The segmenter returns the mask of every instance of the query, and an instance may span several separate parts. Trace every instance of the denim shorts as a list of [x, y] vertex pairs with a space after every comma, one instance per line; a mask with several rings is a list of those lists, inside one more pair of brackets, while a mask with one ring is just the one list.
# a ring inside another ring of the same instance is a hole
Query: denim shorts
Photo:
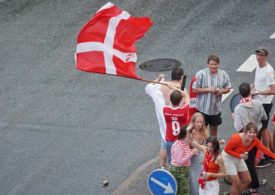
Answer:
[[163, 139], [161, 136], [161, 149], [166, 149], [167, 145], [167, 142], [164, 140]]
[[168, 159], [168, 163], [171, 164], [171, 148], [174, 142], [175, 141], [170, 142], [172, 141], [165, 142], [161, 137], [161, 149], [166, 150], [167, 151]]

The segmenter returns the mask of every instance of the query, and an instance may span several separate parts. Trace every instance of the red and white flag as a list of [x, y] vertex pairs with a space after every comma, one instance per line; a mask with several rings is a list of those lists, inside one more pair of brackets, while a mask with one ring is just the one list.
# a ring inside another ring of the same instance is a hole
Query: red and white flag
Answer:
[[150, 18], [144, 17], [139, 18], [130, 16], [126, 11], [121, 10], [113, 4], [109, 2], [97, 11], [96, 13], [81, 30], [77, 38], [76, 57], [75, 55], [77, 69], [88, 72], [92, 72], [133, 78], [138, 79], [142, 79], [136, 75], [136, 66], [137, 57], [135, 45], [135, 41], [143, 37], [144, 33], [148, 31], [152, 24]]
[[196, 82], [196, 76], [193, 76], [190, 83], [190, 90], [189, 88], [190, 94], [190, 100], [189, 115], [190, 120], [192, 116], [195, 112], [197, 112], [197, 108], [196, 103], [197, 94], [193, 92], [193, 87], [192, 87], [194, 82]]

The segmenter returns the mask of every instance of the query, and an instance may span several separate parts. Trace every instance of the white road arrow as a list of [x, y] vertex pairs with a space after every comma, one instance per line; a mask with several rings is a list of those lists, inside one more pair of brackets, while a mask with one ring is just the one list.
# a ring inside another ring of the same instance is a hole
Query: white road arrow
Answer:
[[257, 55], [253, 54], [251, 55], [250, 55], [248, 59], [235, 71], [240, 72], [251, 72], [257, 67], [258, 63], [256, 57], [256, 56]]
[[153, 177], [151, 177], [151, 181], [155, 183], [165, 189], [164, 193], [174, 193], [174, 191], [171, 186], [169, 182], [168, 182], [167, 186], [159, 181]]
[[275, 31], [269, 38], [271, 39], [275, 39]]
[[234, 90], [235, 89], [230, 89], [230, 92], [226, 93], [228, 94], [223, 94], [222, 97], [222, 101], [221, 99], [222, 103], [226, 98], [230, 96], [230, 95]]

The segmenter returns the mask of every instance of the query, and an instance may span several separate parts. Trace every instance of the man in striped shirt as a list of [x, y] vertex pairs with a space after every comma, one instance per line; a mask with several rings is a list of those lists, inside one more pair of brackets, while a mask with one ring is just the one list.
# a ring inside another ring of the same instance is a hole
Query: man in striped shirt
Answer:
[[208, 68], [199, 71], [196, 75], [196, 81], [193, 85], [193, 92], [197, 94], [196, 105], [197, 103], [197, 110], [203, 114], [205, 118], [206, 125], [210, 124], [210, 136], [217, 137], [217, 133], [218, 125], [222, 124], [221, 113], [221, 106], [222, 94], [225, 94], [229, 92], [231, 87], [230, 79], [227, 73], [223, 70], [219, 69], [220, 60], [218, 56], [214, 55], [210, 55], [207, 60]]

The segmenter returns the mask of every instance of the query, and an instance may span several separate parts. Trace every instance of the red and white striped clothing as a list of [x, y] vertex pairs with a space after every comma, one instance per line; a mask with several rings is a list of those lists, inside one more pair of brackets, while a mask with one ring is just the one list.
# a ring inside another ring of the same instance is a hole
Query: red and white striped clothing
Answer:
[[191, 165], [191, 161], [190, 159], [192, 156], [193, 155], [190, 148], [189, 144], [186, 139], [182, 139], [180, 140], [176, 140], [172, 146], [171, 151], [171, 164], [174, 166], [182, 167], [180, 166], [188, 167]]

